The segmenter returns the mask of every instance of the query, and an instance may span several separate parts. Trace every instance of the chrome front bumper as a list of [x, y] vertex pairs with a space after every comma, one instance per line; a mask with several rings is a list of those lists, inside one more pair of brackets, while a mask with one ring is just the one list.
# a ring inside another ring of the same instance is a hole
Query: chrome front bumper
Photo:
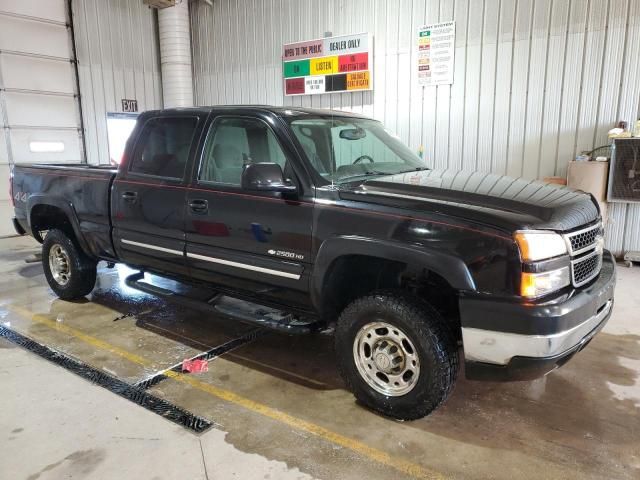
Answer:
[[615, 261], [611, 253], [605, 250], [600, 274], [588, 285], [562, 294], [555, 298], [533, 303], [524, 303], [507, 299], [500, 300], [490, 295], [468, 295], [460, 299], [460, 308], [466, 377], [471, 379], [494, 380], [525, 380], [539, 377], [562, 365], [585, 346], [604, 327], [612, 312], [616, 280]]
[[614, 301], [610, 299], [601, 307], [597, 313], [580, 324], [570, 329], [549, 335], [525, 335], [472, 328], [462, 328], [462, 334], [465, 353], [465, 360], [470, 361], [488, 363], [500, 365], [506, 365], [515, 357], [526, 357], [537, 358], [554, 357], [574, 349], [582, 340], [599, 327], [602, 322], [608, 317]]

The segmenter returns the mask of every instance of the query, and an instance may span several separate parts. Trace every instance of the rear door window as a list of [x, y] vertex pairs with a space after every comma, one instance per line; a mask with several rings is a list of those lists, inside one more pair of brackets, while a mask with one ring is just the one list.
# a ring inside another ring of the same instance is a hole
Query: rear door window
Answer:
[[130, 165], [130, 172], [139, 174], [178, 179], [183, 178], [185, 169], [198, 119], [194, 117], [157, 117], [146, 121], [136, 145]]

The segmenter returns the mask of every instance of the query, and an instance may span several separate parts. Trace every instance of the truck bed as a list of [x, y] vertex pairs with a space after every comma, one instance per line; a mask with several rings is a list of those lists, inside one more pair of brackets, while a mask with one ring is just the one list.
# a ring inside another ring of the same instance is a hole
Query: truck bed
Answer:
[[[72, 219], [74, 230], [82, 232], [82, 240], [89, 251], [97, 256], [113, 256], [110, 231], [111, 227], [109, 214], [110, 196], [110, 188], [118, 170], [110, 165], [96, 166], [82, 164], [23, 164], [15, 166], [13, 170], [12, 193], [14, 201], [16, 218], [22, 227], [29, 233], [34, 233], [31, 223], [38, 204], [43, 204], [40, 212], [44, 215], [50, 215], [52, 206], [66, 212]], [[32, 218], [27, 218], [27, 212], [31, 212]]]

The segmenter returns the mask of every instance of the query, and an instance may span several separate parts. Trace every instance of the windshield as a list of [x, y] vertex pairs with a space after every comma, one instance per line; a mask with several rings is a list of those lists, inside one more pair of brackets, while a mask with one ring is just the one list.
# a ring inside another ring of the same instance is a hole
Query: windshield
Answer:
[[380, 122], [374, 120], [339, 117], [332, 118], [319, 117], [293, 120], [290, 124], [293, 131], [304, 150], [311, 164], [319, 174], [329, 182], [338, 183], [357, 180], [362, 177], [394, 174], [427, 168], [425, 162], [394, 136], [389, 133]]

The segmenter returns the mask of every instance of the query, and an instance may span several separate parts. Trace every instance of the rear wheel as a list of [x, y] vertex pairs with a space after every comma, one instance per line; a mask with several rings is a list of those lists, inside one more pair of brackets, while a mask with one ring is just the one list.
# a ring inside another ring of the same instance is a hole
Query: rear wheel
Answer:
[[446, 400], [454, 385], [458, 369], [458, 352], [456, 339], [443, 318], [430, 305], [402, 292], [380, 292], [355, 300], [341, 313], [336, 330], [336, 351], [339, 369], [349, 388], [360, 402], [373, 409], [393, 418], [405, 420], [420, 418], [430, 413]]
[[42, 261], [46, 279], [49, 285], [60, 299], [70, 300], [83, 297], [93, 290], [96, 280], [96, 262], [85, 255], [73, 241], [61, 230], [51, 230], [47, 234], [43, 243]]

